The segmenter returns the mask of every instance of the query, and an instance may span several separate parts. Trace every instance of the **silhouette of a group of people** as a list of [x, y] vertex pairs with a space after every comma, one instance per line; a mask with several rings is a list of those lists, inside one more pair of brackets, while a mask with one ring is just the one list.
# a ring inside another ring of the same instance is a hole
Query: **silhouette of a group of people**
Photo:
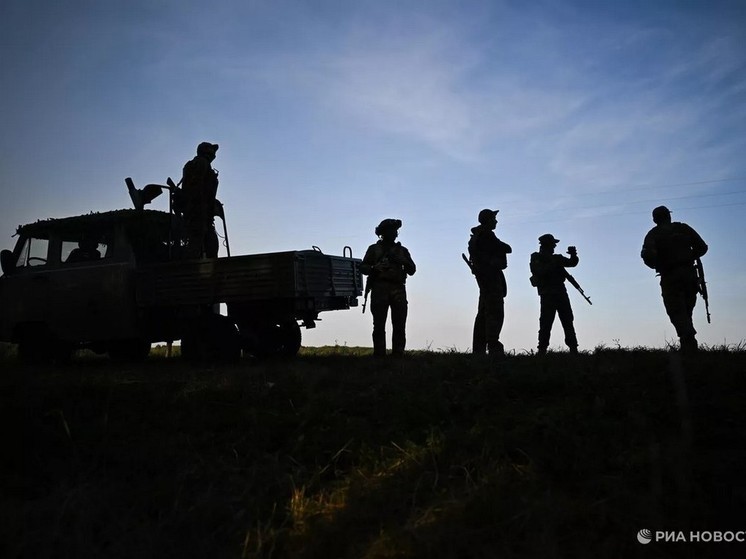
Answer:
[[[696, 261], [707, 252], [708, 247], [696, 231], [685, 223], [672, 222], [670, 210], [663, 205], [652, 210], [655, 226], [646, 234], [641, 253], [644, 263], [658, 272], [665, 309], [678, 335], [682, 352], [695, 352], [698, 348], [692, 317], [697, 295], [703, 288], [702, 279], [697, 274]], [[375, 356], [386, 356], [386, 340], [385, 327], [390, 307], [392, 330], [392, 355], [399, 356], [404, 354], [406, 339], [407, 298], [405, 285], [407, 276], [415, 274], [416, 267], [408, 250], [396, 240], [402, 221], [395, 219], [385, 219], [374, 229], [379, 241], [368, 248], [360, 271], [369, 277], [366, 291], [370, 289], [373, 320], [373, 343]], [[507, 283], [504, 274], [512, 248], [495, 235], [498, 210], [484, 209], [478, 215], [479, 225], [472, 228], [468, 245], [469, 259], [464, 256], [476, 279], [480, 291], [472, 338], [472, 354], [501, 359], [506, 355], [500, 336], [504, 322], [504, 300], [507, 295]], [[530, 256], [530, 282], [537, 290], [540, 300], [537, 355], [547, 354], [554, 319], [558, 316], [564, 332], [564, 341], [571, 355], [579, 353], [572, 308], [565, 283], [566, 279], [577, 285], [565, 269], [577, 266], [579, 261], [576, 246], [567, 246], [567, 256], [554, 253], [560, 240], [547, 233], [538, 237], [539, 249]]]
[[[664, 306], [680, 340], [682, 352], [692, 352], [698, 349], [692, 318], [697, 293], [704, 291], [703, 278], [698, 276], [696, 263], [709, 249], [697, 232], [685, 223], [672, 222], [670, 209], [659, 205], [652, 214], [655, 225], [645, 236], [641, 254], [644, 263], [658, 272]], [[368, 247], [360, 267], [361, 272], [367, 276], [366, 295], [370, 292], [373, 321], [372, 334], [374, 357], [386, 356], [386, 326], [390, 308], [392, 331], [392, 356], [403, 356], [406, 344], [406, 324], [408, 308], [405, 280], [416, 272], [416, 266], [407, 248], [396, 240], [402, 223], [399, 219], [385, 219], [374, 229], [379, 241]], [[478, 225], [472, 228], [468, 245], [469, 259], [465, 257], [478, 283], [479, 297], [473, 331], [472, 350], [474, 354], [502, 358], [506, 354], [500, 336], [504, 322], [504, 300], [507, 294], [507, 284], [504, 273], [512, 247], [495, 236], [498, 210], [484, 209], [478, 213]], [[537, 354], [547, 353], [553, 321], [558, 316], [564, 331], [564, 341], [571, 354], [578, 354], [578, 342], [574, 326], [574, 316], [564, 281], [569, 280], [577, 285], [565, 269], [579, 265], [579, 258], [575, 246], [567, 247], [567, 256], [555, 253], [559, 240], [549, 233], [539, 236], [539, 249], [530, 256], [531, 285], [536, 288], [540, 299], [540, 309]], [[187, 237], [187, 255], [191, 257], [217, 257], [218, 241], [214, 226], [218, 172], [211, 167], [219, 145], [203, 142], [197, 147], [197, 155], [183, 167], [182, 207]]]

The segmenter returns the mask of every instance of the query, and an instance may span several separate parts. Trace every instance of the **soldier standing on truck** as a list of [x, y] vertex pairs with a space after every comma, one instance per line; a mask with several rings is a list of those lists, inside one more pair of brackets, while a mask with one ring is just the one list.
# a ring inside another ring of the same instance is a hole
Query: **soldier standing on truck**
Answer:
[[218, 240], [214, 225], [214, 220], [217, 190], [218, 186], [218, 172], [210, 165], [214, 161], [219, 145], [203, 142], [197, 146], [197, 156], [184, 165], [182, 180], [182, 205], [187, 241], [186, 254], [187, 258], [216, 258], [218, 254]]
[[384, 219], [375, 229], [375, 233], [379, 238], [378, 242], [368, 247], [359, 270], [367, 276], [366, 292], [371, 291], [371, 312], [373, 316], [373, 339], [374, 356], [383, 358], [386, 354], [386, 334], [385, 330], [389, 307], [391, 311], [392, 333], [392, 355], [403, 357], [406, 343], [406, 323], [408, 308], [405, 284], [407, 276], [415, 273], [416, 267], [407, 249], [396, 241], [402, 222], [397, 219]]
[[578, 343], [573, 323], [574, 319], [569, 297], [565, 285], [567, 274], [565, 267], [575, 267], [579, 261], [576, 248], [570, 245], [567, 250], [568, 257], [554, 253], [559, 240], [550, 234], [544, 234], [538, 238], [540, 244], [539, 251], [532, 253], [530, 258], [531, 284], [537, 288], [540, 299], [540, 312], [538, 342], [538, 355], [545, 355], [549, 344], [551, 331], [555, 316], [558, 315], [565, 334], [565, 343], [568, 347], [571, 354], [578, 354]]
[[708, 246], [694, 229], [684, 223], [671, 221], [671, 212], [666, 206], [660, 206], [653, 209], [652, 216], [655, 226], [646, 234], [641, 252], [641, 257], [647, 266], [655, 269], [661, 277], [660, 284], [664, 306], [671, 322], [675, 328], [680, 341], [681, 352], [696, 352], [698, 348], [695, 329], [693, 325], [692, 316], [697, 294], [700, 290], [706, 294], [700, 282], [695, 264], [708, 250]]
[[483, 209], [478, 216], [479, 225], [471, 229], [471, 237], [468, 245], [470, 257], [469, 261], [471, 269], [476, 278], [479, 289], [478, 311], [474, 322], [472, 350], [473, 354], [484, 355], [488, 349], [490, 357], [504, 357], [504, 346], [499, 340], [504, 321], [504, 299], [507, 294], [507, 286], [503, 270], [507, 267], [507, 255], [512, 252], [511, 247], [497, 238], [494, 232], [497, 224], [496, 214], [500, 210]]

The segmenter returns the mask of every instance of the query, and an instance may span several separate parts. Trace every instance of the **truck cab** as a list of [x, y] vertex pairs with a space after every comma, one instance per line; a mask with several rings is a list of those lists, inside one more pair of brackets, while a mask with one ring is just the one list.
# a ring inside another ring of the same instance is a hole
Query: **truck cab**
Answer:
[[169, 240], [176, 225], [171, 215], [151, 210], [120, 210], [59, 219], [42, 220], [18, 228], [15, 249], [2, 251], [2, 275], [0, 281], [0, 339], [18, 344], [21, 357], [29, 360], [53, 357], [62, 359], [74, 349], [86, 347], [98, 352], [108, 352], [117, 357], [144, 355], [151, 345], [143, 338], [135, 297], [135, 272], [139, 264], [166, 260], [175, 243]]

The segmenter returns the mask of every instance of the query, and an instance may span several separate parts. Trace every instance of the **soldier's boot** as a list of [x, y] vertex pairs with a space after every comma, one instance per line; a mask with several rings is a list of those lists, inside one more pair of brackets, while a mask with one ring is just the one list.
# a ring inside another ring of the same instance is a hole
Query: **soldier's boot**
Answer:
[[569, 346], [569, 353], [572, 355], [577, 355], [579, 354], [578, 350], [578, 346]]
[[547, 353], [547, 347], [545, 346], [538, 346], [537, 351], [537, 355], [540, 356], [545, 356]]
[[680, 344], [681, 352], [685, 354], [690, 354], [698, 352], [698, 344], [696, 339], [694, 335], [690, 335], [688, 336], [684, 336], [680, 338]]
[[386, 357], [386, 342], [385, 331], [382, 332], [378, 331], [374, 331], [373, 338], [373, 353], [374, 357]]
[[488, 344], [488, 349], [490, 358], [494, 360], [499, 360], [504, 358], [505, 356], [504, 346], [501, 342], [497, 341], [498, 342], [492, 342]]
[[472, 350], [472, 354], [477, 355], [485, 355], [487, 351], [487, 347], [486, 344], [481, 345], [473, 344]]

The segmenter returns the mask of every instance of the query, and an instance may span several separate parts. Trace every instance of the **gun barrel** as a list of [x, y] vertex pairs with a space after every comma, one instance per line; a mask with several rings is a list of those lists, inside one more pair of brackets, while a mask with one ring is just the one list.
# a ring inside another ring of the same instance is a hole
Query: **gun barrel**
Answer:
[[709, 309], [709, 299], [703, 266], [700, 258], [697, 258], [695, 262], [695, 268], [697, 275], [698, 284], [699, 292], [701, 295], [705, 304], [706, 316], [708, 324], [711, 323], [711, 317]]
[[581, 287], [574, 277], [565, 270], [565, 274], [566, 278], [577, 290], [586, 301], [592, 306], [592, 303], [590, 297], [586, 295]]

